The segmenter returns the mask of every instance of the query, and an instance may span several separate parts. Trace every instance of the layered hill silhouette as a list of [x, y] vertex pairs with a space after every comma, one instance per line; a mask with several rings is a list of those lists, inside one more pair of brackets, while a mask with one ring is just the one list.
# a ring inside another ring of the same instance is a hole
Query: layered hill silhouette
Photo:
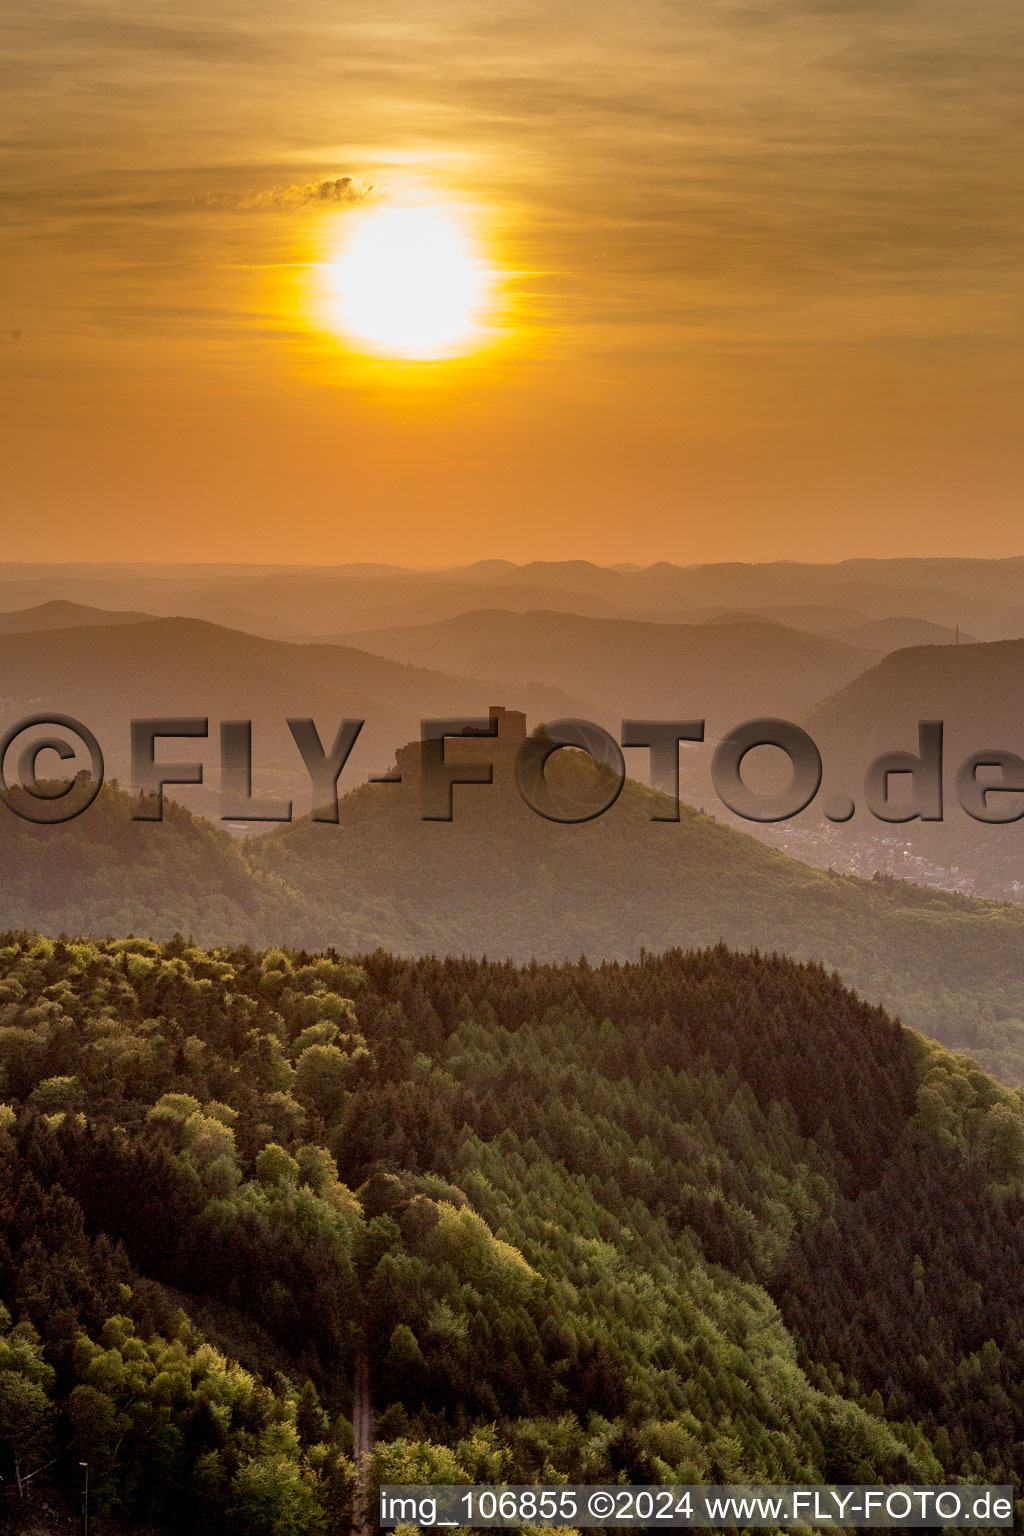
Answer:
[[107, 610], [73, 602], [53, 600], [26, 609], [0, 613], [0, 635], [32, 633], [52, 629], [77, 628], [89, 626], [111, 626], [143, 622], [151, 616], [140, 612]]
[[[108, 775], [127, 782], [130, 770], [130, 721], [134, 718], [209, 718], [211, 740], [185, 744], [187, 759], [206, 758], [209, 780], [217, 778], [218, 722], [249, 718], [253, 723], [254, 784], [258, 793], [309, 802], [308, 777], [286, 723], [288, 717], [314, 717], [328, 748], [343, 717], [366, 721], [345, 771], [348, 785], [389, 766], [396, 743], [418, 736], [422, 717], [481, 715], [496, 692], [540, 719], [585, 713], [587, 704], [543, 684], [511, 687], [392, 662], [350, 646], [275, 641], [193, 619], [147, 619], [134, 624], [99, 624], [0, 636], [0, 714], [5, 724], [51, 710], [74, 717], [93, 731], [105, 752]], [[184, 791], [189, 803], [217, 815], [217, 799], [210, 790]], [[170, 744], [172, 756], [181, 759], [182, 747]]]
[[[35, 827], [0, 807], [0, 921], [53, 933], [135, 933], [161, 938], [183, 931], [204, 942], [283, 943], [367, 952], [380, 946], [402, 954], [482, 954], [515, 960], [630, 959], [648, 951], [723, 943], [822, 961], [873, 1001], [953, 1047], [970, 1051], [1009, 1081], [1024, 1080], [1024, 908], [963, 898], [898, 882], [834, 876], [794, 860], [684, 805], [678, 823], [650, 821], [670, 808], [665, 798], [630, 782], [610, 812], [583, 825], [553, 825], [523, 804], [511, 783], [511, 759], [490, 741], [454, 743], [455, 755], [495, 761], [495, 784], [455, 786], [452, 822], [426, 822], [408, 753], [403, 784], [365, 785], [342, 798], [337, 826], [305, 819], [240, 845], [223, 832], [171, 805], [162, 824], [132, 821], [130, 796], [109, 786], [80, 818], [63, 826]], [[561, 753], [568, 796], [587, 793], [588, 766]]]
[[538, 679], [596, 703], [600, 721], [639, 716], [666, 718], [718, 717], [721, 729], [751, 715], [791, 715], [800, 713], [865, 670], [876, 653], [765, 620], [738, 615], [724, 622], [691, 625], [588, 618], [550, 611], [516, 613], [494, 610], [469, 613], [439, 623], [360, 631], [351, 642], [395, 660], [429, 665], [449, 673], [474, 669], [501, 680]]
[[[91, 1514], [129, 1531], [284, 1532], [307, 1536], [352, 1528], [360, 1485], [420, 1481], [719, 1483], [1016, 1483], [1021, 1475], [1024, 1222], [1024, 1101], [967, 1062], [928, 1045], [816, 968], [716, 949], [617, 965], [513, 966], [478, 960], [343, 956], [123, 939], [101, 944], [10, 932], [0, 935], [0, 1343], [4, 1392], [0, 1461], [18, 1488], [28, 1476], [53, 1530], [67, 1529], [89, 1464]], [[376, 1415], [369, 1465], [353, 1464], [353, 1427]]]
[[[0, 565], [0, 608], [22, 608], [56, 598], [116, 608], [231, 622], [227, 615], [244, 613], [252, 621], [326, 635], [405, 623], [428, 623], [485, 607], [521, 612], [536, 609], [671, 622], [692, 621], [725, 611], [757, 612], [802, 627], [832, 627], [874, 619], [913, 618], [991, 639], [1024, 634], [1024, 563], [1020, 560], [849, 560], [828, 566], [784, 561], [761, 564], [728, 563], [685, 567], [664, 562], [646, 567], [601, 567], [587, 561], [513, 563], [497, 559], [436, 572], [375, 565], [320, 567], [161, 565]], [[815, 611], [820, 617], [807, 625], [806, 616]]]
[[520, 612], [551, 605], [564, 612], [592, 615], [615, 614], [617, 604], [597, 593], [556, 586], [469, 580], [440, 573], [407, 573], [349, 576], [342, 572], [334, 575], [278, 577], [227, 590], [216, 589], [189, 602], [188, 612], [220, 622], [230, 622], [228, 600], [245, 607], [246, 611], [285, 621], [317, 636], [349, 635], [369, 626], [432, 622], [482, 608], [499, 607]]
[[[524, 675], [557, 684], [602, 702], [594, 718], [617, 732], [619, 719], [631, 716], [706, 720], [706, 743], [684, 745], [680, 761], [682, 793], [691, 804], [710, 806], [729, 820], [711, 784], [710, 765], [713, 746], [743, 719], [772, 716], [800, 721], [816, 740], [826, 765], [822, 789], [807, 813], [776, 828], [734, 821], [735, 825], [810, 861], [868, 874], [878, 871], [1008, 901], [1024, 895], [1024, 834], [1020, 827], [989, 828], [969, 820], [956, 804], [952, 786], [956, 767], [970, 751], [993, 746], [1024, 752], [1024, 641], [912, 646], [873, 661], [868, 644], [898, 643], [909, 634], [937, 628], [916, 620], [881, 621], [856, 628], [861, 647], [843, 645], [841, 635], [821, 636], [741, 615], [723, 615], [699, 625], [664, 625], [550, 614], [520, 615], [480, 612], [440, 624], [360, 633], [359, 643], [398, 660], [417, 656], [451, 671], [463, 656], [481, 657], [494, 675]], [[946, 723], [948, 814], [943, 825], [879, 823], [863, 807], [863, 774], [872, 760], [885, 750], [916, 749], [918, 720], [938, 719]], [[822, 812], [831, 795], [849, 795], [860, 808], [848, 824], [830, 822]], [[749, 782], [767, 789], [769, 768], [754, 755], [743, 769]], [[826, 677], [849, 676], [829, 694], [817, 693]], [[641, 775], [646, 767], [631, 761], [631, 771]]]
[[755, 610], [779, 617], [778, 609], [807, 607], [854, 610], [866, 619], [912, 617], [952, 628], [956, 622], [987, 639], [1020, 635], [1024, 626], [1024, 557], [998, 560], [944, 559], [852, 559], [828, 565], [789, 561], [755, 564], [736, 562], [683, 567], [663, 561], [637, 572], [615, 572], [583, 562], [534, 562], [501, 575], [502, 583], [549, 581], [606, 598], [637, 617], [642, 610], [652, 619], [678, 619], [694, 609]]
[[924, 645], [945, 645], [959, 643], [973, 643], [974, 637], [953, 627], [930, 623], [926, 620], [894, 616], [835, 628], [832, 632], [833, 638], [851, 645], [855, 645], [887, 654], [895, 650]]

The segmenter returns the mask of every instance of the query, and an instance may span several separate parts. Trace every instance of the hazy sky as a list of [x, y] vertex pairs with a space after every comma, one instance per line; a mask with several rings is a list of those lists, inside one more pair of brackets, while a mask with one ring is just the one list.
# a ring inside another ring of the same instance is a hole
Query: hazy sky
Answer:
[[[0, 517], [5, 558], [378, 559], [437, 564], [490, 556], [649, 561], [1024, 551], [1021, 274], [1024, 225], [1024, 7], [1016, 0], [634, 0], [634, 4], [474, 0], [202, 0], [21, 0], [5, 16], [0, 134], [0, 381]], [[466, 355], [414, 362], [377, 355], [328, 321], [331, 269], [360, 217], [409, 200], [454, 212], [492, 276], [484, 327]]]

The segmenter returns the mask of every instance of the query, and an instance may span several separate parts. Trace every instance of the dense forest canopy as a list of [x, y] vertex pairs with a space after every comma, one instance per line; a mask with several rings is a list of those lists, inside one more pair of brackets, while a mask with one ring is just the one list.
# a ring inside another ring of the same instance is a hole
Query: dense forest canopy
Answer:
[[352, 1512], [352, 1383], [359, 1354], [367, 1360], [377, 1430], [370, 1477], [403, 1480], [851, 1481], [900, 1478], [1014, 1481], [1024, 1464], [1024, 1331], [1017, 1275], [1024, 1260], [1024, 1100], [862, 1002], [820, 967], [716, 948], [619, 963], [546, 965], [200, 946], [183, 939], [54, 940], [23, 931], [0, 936], [0, 1357], [2, 1475], [72, 1488], [86, 1459], [97, 1510], [168, 1527], [287, 1536], [336, 1531]]

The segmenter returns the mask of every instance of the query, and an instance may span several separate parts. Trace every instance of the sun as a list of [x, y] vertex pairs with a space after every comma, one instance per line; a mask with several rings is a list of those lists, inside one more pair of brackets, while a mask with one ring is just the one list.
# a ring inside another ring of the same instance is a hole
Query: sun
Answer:
[[479, 339], [481, 314], [488, 285], [488, 273], [459, 219], [442, 208], [425, 206], [378, 208], [352, 217], [352, 226], [344, 246], [330, 268], [332, 322], [338, 330], [380, 352], [400, 357], [430, 359], [469, 351]]

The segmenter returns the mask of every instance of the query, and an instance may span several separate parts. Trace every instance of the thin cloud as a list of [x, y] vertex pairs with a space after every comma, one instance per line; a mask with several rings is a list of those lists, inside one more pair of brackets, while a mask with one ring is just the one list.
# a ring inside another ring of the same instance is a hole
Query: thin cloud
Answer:
[[289, 209], [318, 204], [342, 205], [362, 203], [376, 194], [376, 188], [355, 177], [347, 175], [320, 179], [309, 183], [250, 190], [233, 197], [216, 197], [209, 200], [219, 206], [229, 206], [244, 210]]

